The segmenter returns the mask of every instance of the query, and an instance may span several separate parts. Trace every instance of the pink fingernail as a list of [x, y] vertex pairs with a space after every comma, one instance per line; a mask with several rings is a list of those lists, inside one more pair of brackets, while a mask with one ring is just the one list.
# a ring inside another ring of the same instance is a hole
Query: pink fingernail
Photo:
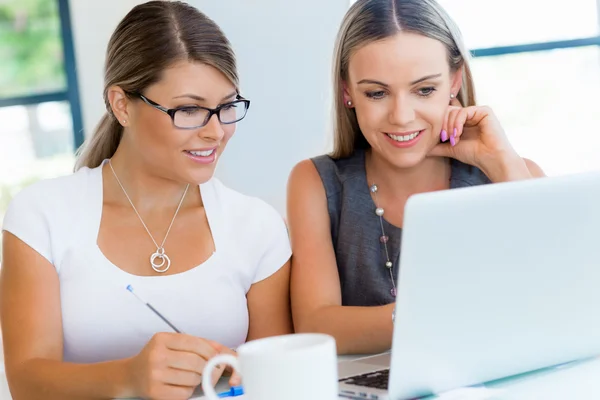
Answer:
[[456, 145], [456, 141], [455, 136], [451, 136], [450, 138], [450, 142], [451, 146], [455, 146]]
[[457, 135], [457, 128], [454, 128], [453, 133], [452, 137], [453, 136], [455, 139]]
[[447, 130], [442, 130], [441, 133], [440, 137], [442, 142], [446, 142], [448, 139], [448, 135], [446, 131]]

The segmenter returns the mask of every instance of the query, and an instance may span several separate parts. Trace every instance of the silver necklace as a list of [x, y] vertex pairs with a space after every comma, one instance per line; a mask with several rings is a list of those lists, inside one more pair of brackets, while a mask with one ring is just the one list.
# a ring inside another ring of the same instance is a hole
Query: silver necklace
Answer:
[[380, 242], [384, 245], [386, 259], [385, 266], [389, 273], [392, 286], [392, 288], [390, 292], [393, 297], [396, 297], [397, 293], [396, 284], [394, 279], [393, 270], [393, 264], [389, 257], [389, 253], [387, 244], [390, 238], [385, 233], [383, 222], [384, 209], [379, 206], [378, 196], [377, 195], [378, 189], [377, 185], [374, 183], [370, 186], [370, 190], [373, 194], [375, 199], [375, 207], [376, 205], [375, 213], [379, 218], [381, 230]]
[[167, 232], [160, 246], [158, 244], [151, 233], [137, 210], [118, 177], [113, 167], [110, 158], [109, 160], [109, 165], [118, 183], [141, 222], [150, 237], [157, 248], [156, 252], [153, 253], [150, 258], [150, 263], [153, 270], [159, 273], [164, 273], [170, 268], [171, 262], [170, 258], [165, 253], [164, 245], [166, 241], [176, 217], [182, 205], [184, 199], [189, 188], [189, 184], [187, 185], [167, 231]]

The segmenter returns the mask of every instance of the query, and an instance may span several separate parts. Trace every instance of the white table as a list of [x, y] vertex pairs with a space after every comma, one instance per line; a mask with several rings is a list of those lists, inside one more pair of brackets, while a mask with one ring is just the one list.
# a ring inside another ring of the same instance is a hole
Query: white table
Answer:
[[[425, 400], [568, 400], [575, 399], [579, 400], [592, 399], [596, 400], [600, 399], [600, 357], [589, 361], [568, 364], [558, 368], [552, 368], [508, 378], [477, 387], [458, 389], [435, 396], [430, 396]], [[339, 361], [349, 361], [360, 357], [354, 356], [341, 356]], [[218, 390], [227, 390], [227, 381], [221, 381], [218, 386]], [[241, 397], [231, 399], [243, 400]], [[201, 396], [194, 399], [204, 399]]]
[[561, 367], [548, 369], [501, 380], [486, 385], [482, 388], [473, 388], [465, 390], [458, 390], [437, 396], [433, 396], [428, 399], [451, 400], [477, 400], [481, 399], [498, 400], [571, 400], [600, 399], [600, 358], [582, 362], [572, 363]]
[[[472, 388], [460, 389], [436, 396], [432, 396], [427, 400], [554, 400], [566, 400], [575, 399], [579, 400], [594, 399], [600, 399], [600, 357], [589, 361], [571, 364], [557, 369], [551, 369], [507, 379], [490, 384], [483, 388]], [[0, 400], [11, 400], [4, 372], [4, 366], [0, 364]], [[343, 362], [357, 357], [339, 357]], [[225, 380], [220, 383], [220, 388], [224, 388], [227, 382]]]

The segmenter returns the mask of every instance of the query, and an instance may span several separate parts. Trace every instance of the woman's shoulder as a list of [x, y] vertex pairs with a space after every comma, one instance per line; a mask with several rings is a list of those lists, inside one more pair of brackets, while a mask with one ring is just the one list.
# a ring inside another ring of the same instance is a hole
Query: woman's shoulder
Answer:
[[207, 183], [212, 187], [215, 198], [220, 208], [226, 210], [227, 214], [237, 219], [241, 218], [248, 220], [249, 218], [266, 222], [276, 220], [281, 220], [283, 217], [272, 205], [259, 197], [245, 194], [229, 187], [217, 178], [213, 178]]
[[287, 227], [283, 216], [271, 205], [259, 197], [247, 195], [228, 187], [218, 179], [214, 178], [207, 183], [211, 189], [207, 193], [214, 195], [210, 198], [217, 204], [218, 213], [213, 214], [220, 222], [218, 230], [229, 245], [234, 246], [237, 254], [244, 254], [244, 259], [252, 265], [256, 266], [261, 271], [256, 273], [261, 279], [269, 275], [280, 267], [290, 258], [291, 252]]
[[63, 176], [38, 180], [19, 191], [11, 201], [10, 206], [16, 207], [20, 206], [37, 207], [46, 208], [55, 211], [62, 208], [68, 208], [73, 201], [78, 201], [88, 190], [96, 169], [83, 168], [71, 174]]
[[237, 259], [236, 265], [243, 270], [243, 275], [248, 276], [250, 285], [256, 283], [270, 276], [281, 268], [291, 258], [291, 247], [288, 233], [284, 218], [273, 206], [258, 197], [244, 194], [228, 187], [216, 178], [212, 178], [207, 184], [214, 196], [212, 199], [218, 201], [220, 218], [218, 219], [221, 223], [217, 230], [226, 244], [232, 251], [226, 252]]
[[69, 175], [50, 179], [44, 179], [30, 185], [16, 194], [10, 203], [3, 220], [2, 229], [16, 236], [48, 260], [51, 264], [58, 265], [65, 244], [73, 234], [73, 224], [88, 215], [82, 207], [89, 207], [89, 203], [84, 196], [87, 194], [94, 177], [94, 171], [86, 168]]
[[328, 199], [337, 198], [342, 192], [345, 187], [349, 193], [359, 189], [363, 184], [365, 179], [365, 154], [363, 149], [358, 149], [353, 153], [346, 157], [334, 157], [328, 154], [318, 156], [310, 159], [316, 170], [323, 186]]
[[364, 151], [358, 148], [354, 153], [346, 157], [335, 157], [329, 154], [321, 155], [310, 159], [314, 165], [325, 184], [326, 182], [333, 180], [338, 181], [342, 183], [348, 180], [361, 176], [364, 172]]

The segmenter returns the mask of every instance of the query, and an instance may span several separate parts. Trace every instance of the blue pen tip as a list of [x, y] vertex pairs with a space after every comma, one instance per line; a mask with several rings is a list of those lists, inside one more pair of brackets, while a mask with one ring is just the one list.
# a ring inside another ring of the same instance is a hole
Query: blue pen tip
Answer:
[[233, 395], [235, 396], [239, 396], [244, 394], [244, 392], [242, 386], [235, 386], [230, 389]]
[[126, 288], [128, 291], [133, 292], [133, 289], [131, 285], [128, 285]]
[[233, 386], [235, 387], [231, 387], [228, 391], [217, 394], [219, 398], [222, 398], [237, 397], [245, 394], [242, 386]]

